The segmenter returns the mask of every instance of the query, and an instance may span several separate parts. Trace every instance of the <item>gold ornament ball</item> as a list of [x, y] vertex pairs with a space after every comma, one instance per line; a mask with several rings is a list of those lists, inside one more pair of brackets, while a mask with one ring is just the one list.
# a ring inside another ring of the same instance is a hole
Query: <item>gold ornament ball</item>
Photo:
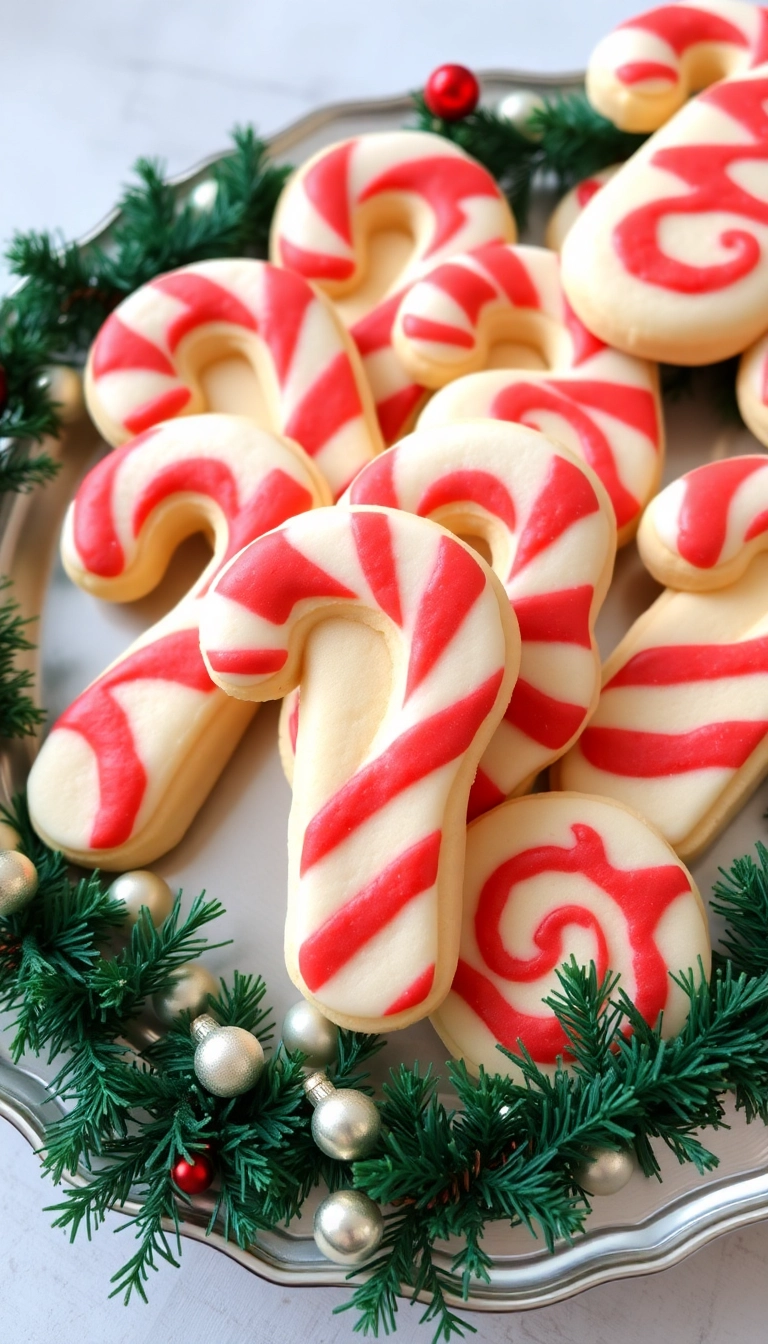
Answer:
[[353, 1161], [362, 1159], [370, 1153], [376, 1145], [381, 1129], [381, 1117], [375, 1103], [365, 1094], [354, 1089], [335, 1089], [317, 1103], [312, 1118], [311, 1128], [314, 1141], [321, 1150], [333, 1159], [341, 1161]]
[[579, 1185], [592, 1196], [607, 1196], [617, 1193], [626, 1186], [633, 1174], [635, 1166], [634, 1155], [630, 1149], [622, 1148], [615, 1150], [604, 1148], [592, 1147], [587, 1150], [584, 1161], [574, 1168], [574, 1176]]
[[284, 1018], [282, 1030], [282, 1041], [286, 1050], [292, 1052], [300, 1050], [306, 1057], [306, 1064], [314, 1068], [322, 1068], [334, 1062], [338, 1056], [338, 1028], [325, 1017], [316, 1006], [302, 999], [290, 1008]]
[[191, 1023], [192, 1035], [198, 1043], [195, 1051], [194, 1068], [198, 1080], [205, 1089], [217, 1096], [229, 1098], [243, 1094], [254, 1086], [264, 1067], [264, 1054], [260, 1042], [252, 1033], [240, 1027], [220, 1024], [209, 1014], [202, 1014]]
[[217, 994], [218, 984], [209, 971], [199, 963], [189, 962], [174, 972], [172, 983], [168, 989], [155, 994], [152, 1001], [155, 1014], [164, 1024], [170, 1026], [182, 1012], [189, 1011], [194, 1018], [205, 1012], [208, 1007], [208, 995]]
[[384, 1221], [378, 1206], [363, 1192], [356, 1190], [341, 1190], [327, 1196], [317, 1208], [313, 1226], [314, 1238], [319, 1250], [329, 1259], [341, 1265], [352, 1266], [362, 1264], [371, 1259], [380, 1246], [384, 1231]]
[[63, 423], [67, 424], [77, 419], [83, 411], [83, 391], [82, 376], [78, 370], [67, 365], [53, 364], [46, 367], [38, 377], [37, 382], [39, 388], [48, 392], [53, 402], [57, 403], [58, 413]]
[[6, 917], [16, 913], [22, 909], [31, 901], [38, 889], [38, 875], [35, 866], [27, 856], [15, 850], [2, 850], [0, 854], [0, 917]]
[[528, 125], [529, 118], [534, 111], [542, 110], [546, 105], [545, 100], [538, 94], [528, 89], [520, 89], [512, 91], [503, 98], [498, 107], [498, 114], [507, 121], [511, 122], [520, 133], [528, 139], [535, 141], [540, 138], [538, 134], [531, 131]]
[[112, 882], [108, 893], [113, 899], [122, 903], [126, 911], [125, 928], [132, 928], [138, 921], [142, 907], [146, 907], [153, 925], [159, 928], [169, 915], [173, 907], [173, 894], [167, 882], [156, 874], [148, 870], [133, 870], [120, 876]]

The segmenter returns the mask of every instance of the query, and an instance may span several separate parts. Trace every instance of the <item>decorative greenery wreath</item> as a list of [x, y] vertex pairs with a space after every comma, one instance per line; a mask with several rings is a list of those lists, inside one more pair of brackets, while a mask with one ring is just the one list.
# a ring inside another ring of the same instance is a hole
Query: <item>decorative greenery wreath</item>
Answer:
[[[163, 1259], [175, 1265], [187, 1196], [172, 1177], [177, 1161], [212, 1154], [218, 1177], [209, 1225], [247, 1249], [262, 1231], [294, 1219], [314, 1185], [355, 1186], [389, 1209], [382, 1247], [346, 1306], [358, 1309], [363, 1333], [394, 1330], [399, 1295], [404, 1287], [429, 1300], [423, 1319], [434, 1321], [437, 1340], [472, 1328], [452, 1313], [445, 1298], [488, 1276], [491, 1260], [481, 1242], [489, 1221], [523, 1224], [550, 1248], [581, 1233], [591, 1208], [579, 1176], [589, 1150], [632, 1148], [645, 1175], [660, 1175], [654, 1140], [704, 1173], [718, 1164], [698, 1133], [723, 1126], [728, 1097], [747, 1118], [768, 1122], [768, 851], [760, 844], [717, 882], [713, 909], [728, 921], [709, 985], [692, 974], [678, 980], [691, 1002], [687, 1025], [669, 1042], [644, 1022], [610, 973], [604, 980], [573, 962], [559, 970], [560, 990], [548, 1000], [568, 1036], [568, 1066], [546, 1077], [526, 1054], [517, 1057], [523, 1081], [485, 1073], [473, 1081], [460, 1063], [447, 1066], [459, 1109], [451, 1111], [437, 1098], [437, 1077], [402, 1064], [382, 1090], [382, 1135], [372, 1156], [351, 1165], [326, 1158], [312, 1139], [301, 1054], [276, 1048], [253, 1089], [230, 1100], [214, 1096], [197, 1081], [189, 1013], [182, 1015], [159, 1041], [143, 1050], [127, 1044], [150, 997], [168, 991], [178, 968], [210, 947], [203, 930], [223, 912], [219, 901], [197, 897], [183, 915], [180, 894], [166, 922], [156, 929], [145, 909], [127, 936], [126, 910], [96, 873], [73, 882], [66, 861], [36, 838], [20, 798], [4, 819], [15, 827], [40, 879], [35, 900], [0, 920], [0, 1006], [13, 1017], [12, 1058], [44, 1052], [62, 1062], [50, 1090], [68, 1109], [47, 1131], [42, 1164], [57, 1184], [77, 1173], [86, 1177], [54, 1206], [57, 1226], [90, 1235], [109, 1209], [135, 1197], [137, 1250], [114, 1278], [115, 1293], [144, 1295], [148, 1274]], [[78, 362], [107, 314], [125, 295], [163, 270], [218, 255], [264, 255], [271, 216], [288, 169], [269, 164], [263, 143], [248, 129], [235, 133], [233, 153], [210, 171], [215, 188], [205, 209], [167, 185], [157, 164], [138, 163], [139, 184], [126, 190], [108, 247], [57, 246], [49, 235], [16, 235], [7, 254], [21, 285], [0, 307], [0, 436], [0, 492], [28, 490], [55, 475], [55, 461], [28, 446], [58, 429], [49, 365]], [[455, 123], [437, 120], [416, 97], [417, 124], [455, 140], [493, 171], [521, 217], [535, 173], [549, 173], [564, 186], [631, 153], [639, 139], [619, 133], [579, 96], [552, 99], [521, 128], [483, 108]], [[29, 647], [26, 623], [9, 595], [0, 609], [0, 736], [33, 734], [43, 717], [30, 698], [30, 675], [15, 668], [15, 654]], [[268, 1045], [272, 1029], [262, 978], [236, 973], [208, 1003], [218, 1022], [243, 1027]], [[383, 1041], [342, 1031], [332, 1082], [370, 1092], [364, 1067]], [[434, 1245], [452, 1236], [461, 1241], [449, 1275], [434, 1262]]]

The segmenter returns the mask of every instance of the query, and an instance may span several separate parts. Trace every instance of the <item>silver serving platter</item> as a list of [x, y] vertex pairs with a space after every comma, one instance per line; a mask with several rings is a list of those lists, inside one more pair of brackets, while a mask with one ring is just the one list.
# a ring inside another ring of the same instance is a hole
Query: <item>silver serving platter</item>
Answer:
[[[553, 1303], [604, 1281], [671, 1266], [716, 1236], [768, 1214], [768, 1130], [734, 1115], [731, 1128], [704, 1137], [721, 1159], [717, 1171], [704, 1179], [662, 1150], [663, 1183], [636, 1174], [619, 1196], [596, 1198], [586, 1233], [572, 1245], [561, 1244], [552, 1255], [524, 1229], [494, 1223], [484, 1242], [494, 1259], [489, 1284], [474, 1284], [465, 1303], [456, 1284], [455, 1305], [486, 1311], [523, 1309]], [[214, 973], [229, 973], [236, 967], [265, 974], [277, 1023], [297, 996], [284, 971], [282, 952], [283, 897], [287, 864], [283, 841], [290, 800], [276, 750], [277, 706], [263, 707], [184, 841], [154, 867], [190, 896], [205, 888], [228, 907], [217, 936], [233, 938], [233, 945], [210, 954], [207, 961]], [[56, 560], [58, 532], [65, 507], [83, 473], [106, 448], [83, 416], [50, 447], [63, 461], [57, 481], [29, 496], [6, 498], [0, 505], [0, 573], [10, 573], [25, 614], [41, 616], [39, 653], [29, 655], [51, 721], [143, 629], [178, 599], [205, 561], [204, 545], [195, 537], [181, 548], [157, 592], [127, 607], [104, 604], [73, 587]], [[282, 1284], [343, 1284], [346, 1272], [321, 1256], [311, 1237], [312, 1200], [299, 1222], [263, 1235], [245, 1252], [215, 1232], [205, 1239], [209, 1208], [203, 1196], [184, 1217], [183, 1234], [214, 1246], [264, 1278]], [[698, 394], [667, 405], [667, 480], [703, 461], [756, 448], [747, 430], [726, 424], [705, 397], [706, 373], [699, 380]], [[406, 122], [412, 104], [406, 97], [329, 106], [305, 117], [271, 140], [275, 159], [298, 162], [323, 145], [350, 134], [397, 127]], [[54, 1069], [33, 1058], [16, 1067], [8, 1059], [7, 1037], [0, 1036], [0, 1112], [39, 1150], [46, 1125], [63, 1110], [46, 1088]], [[604, 656], [658, 592], [631, 545], [620, 554], [613, 586], [597, 630]], [[693, 870], [704, 894], [710, 890], [718, 868], [748, 850], [764, 831], [765, 798], [757, 794]], [[444, 1073], [445, 1051], [426, 1021], [395, 1035], [375, 1062], [374, 1079], [379, 1082], [392, 1064], [418, 1059]], [[485, 100], [492, 105], [514, 89], [548, 92], [581, 87], [581, 75], [543, 77], [511, 72], [488, 72], [482, 76]], [[23, 783], [35, 743], [8, 744], [0, 755], [0, 786], [6, 798]], [[537, 241], [553, 198], [544, 183], [536, 194], [529, 237]], [[205, 180], [216, 155], [173, 181], [181, 197]], [[80, 242], [108, 244], [117, 211]], [[447, 1244], [435, 1254], [440, 1268], [448, 1274], [454, 1248]]]

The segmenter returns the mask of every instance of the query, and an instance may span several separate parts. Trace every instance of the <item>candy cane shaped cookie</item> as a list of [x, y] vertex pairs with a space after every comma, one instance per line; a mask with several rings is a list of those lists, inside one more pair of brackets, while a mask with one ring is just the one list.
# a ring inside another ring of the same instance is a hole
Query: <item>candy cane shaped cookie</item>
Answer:
[[552, 214], [546, 226], [545, 238], [546, 246], [557, 252], [561, 251], [566, 235], [589, 202], [615, 174], [622, 165], [616, 164], [595, 173], [579, 182], [562, 197]]
[[736, 391], [739, 410], [746, 424], [759, 442], [768, 445], [768, 336], [763, 336], [746, 350], [740, 360], [736, 383]]
[[492, 176], [479, 164], [442, 136], [410, 130], [366, 134], [324, 148], [291, 176], [279, 200], [271, 232], [271, 259], [311, 281], [332, 299], [356, 342], [373, 392], [383, 436], [389, 444], [406, 432], [424, 401], [426, 392], [406, 374], [391, 345], [392, 326], [400, 299], [412, 280], [427, 267], [453, 253], [496, 240], [513, 240], [517, 232], [509, 206]]
[[[435, 268], [413, 286], [401, 304], [395, 326], [395, 345], [405, 364], [427, 385], [442, 388], [420, 416], [419, 429], [457, 420], [487, 418], [524, 422], [562, 442], [590, 465], [604, 484], [616, 513], [619, 545], [634, 535], [642, 509], [658, 487], [663, 457], [663, 426], [655, 367], [610, 349], [594, 338], [573, 314], [563, 294], [557, 256], [546, 248], [494, 245], [457, 257]], [[543, 357], [547, 372], [488, 368], [500, 348], [503, 359], [509, 342], [531, 348]]]
[[590, 59], [586, 79], [587, 95], [595, 108], [624, 130], [642, 132], [655, 131], [681, 107], [689, 96], [713, 82], [768, 60], [768, 10], [738, 0], [684, 0], [680, 3], [659, 6], [626, 21], [599, 42]]
[[688, 103], [629, 160], [589, 203], [566, 237], [562, 252], [563, 287], [571, 304], [588, 328], [610, 344], [647, 358], [695, 366], [739, 354], [767, 331], [768, 285], [768, 64], [714, 85]]
[[27, 785], [32, 823], [46, 842], [86, 866], [121, 870], [146, 864], [174, 846], [207, 796], [251, 718], [254, 707], [232, 700], [211, 682], [199, 652], [198, 619], [201, 597], [224, 562], [244, 545], [298, 512], [330, 502], [327, 486], [309, 459], [291, 442], [269, 435], [241, 417], [206, 415], [169, 422], [145, 433], [101, 461], [87, 476], [67, 514], [62, 541], [64, 566], [78, 585], [103, 598], [124, 603], [150, 592], [159, 582], [178, 543], [193, 532], [204, 531], [213, 536], [214, 555], [200, 578], [171, 612], [141, 636], [79, 696], [54, 725], [33, 766]]
[[116, 445], [165, 419], [208, 410], [202, 379], [205, 370], [235, 355], [247, 360], [257, 378], [264, 427], [296, 441], [316, 463], [337, 496], [361, 467], [382, 447], [370, 394], [354, 346], [327, 300], [300, 277], [255, 259], [205, 261], [157, 277], [124, 300], [102, 326], [89, 355], [85, 383], [88, 409], [107, 442]]
[[644, 564], [659, 582], [675, 589], [706, 591], [728, 586], [742, 576], [756, 552], [768, 549], [768, 455], [747, 455], [709, 463], [697, 468], [671, 483], [651, 503], [645, 513], [638, 534], [638, 545]]
[[737, 582], [715, 592], [681, 592], [668, 589], [633, 625], [604, 666], [602, 694], [596, 711], [578, 742], [553, 768], [556, 787], [599, 793], [635, 808], [660, 830], [682, 858], [691, 860], [716, 837], [768, 771], [768, 554], [759, 554]]
[[[520, 673], [504, 716], [483, 756], [469, 800], [470, 818], [514, 793], [525, 791], [538, 773], [569, 748], [598, 702], [601, 665], [592, 629], [612, 575], [616, 531], [612, 507], [598, 479], [579, 460], [537, 432], [515, 425], [480, 421], [419, 431], [382, 455], [359, 474], [341, 503], [389, 506], [431, 518], [463, 538], [479, 537], [488, 545], [494, 571], [502, 581], [519, 624], [522, 639]], [[296, 691], [285, 700], [281, 718], [281, 756], [290, 760], [298, 727]]]
[[[435, 523], [395, 510], [338, 507], [295, 519], [243, 550], [223, 573], [202, 606], [201, 647], [212, 677], [230, 694], [253, 700], [280, 698], [302, 681], [302, 725], [298, 740], [289, 831], [289, 880], [286, 957], [289, 974], [302, 993], [336, 1022], [364, 1030], [398, 1028], [431, 1012], [448, 992], [457, 959], [467, 798], [477, 764], [508, 702], [519, 662], [519, 636], [506, 594], [494, 573], [468, 548]], [[345, 688], [355, 680], [368, 684], [367, 715], [361, 719], [348, 713]], [[345, 631], [362, 625], [364, 658], [352, 666]]]
[[553, 1072], [559, 1055], [568, 1058], [565, 1032], [543, 999], [560, 989], [555, 970], [572, 956], [583, 966], [593, 962], [601, 979], [609, 970], [620, 975], [620, 984], [644, 1019], [654, 1027], [663, 1013], [662, 1033], [667, 1039], [680, 1031], [686, 1020], [690, 1000], [671, 976], [692, 971], [696, 979], [709, 974], [711, 952], [705, 909], [693, 879], [662, 837], [634, 812], [612, 801], [573, 793], [535, 795], [505, 803], [472, 824], [468, 829], [460, 955], [452, 990], [431, 1021], [453, 1055], [464, 1059], [471, 1071], [517, 1073], [516, 1066], [497, 1046], [519, 1055], [521, 1043], [544, 1072]]

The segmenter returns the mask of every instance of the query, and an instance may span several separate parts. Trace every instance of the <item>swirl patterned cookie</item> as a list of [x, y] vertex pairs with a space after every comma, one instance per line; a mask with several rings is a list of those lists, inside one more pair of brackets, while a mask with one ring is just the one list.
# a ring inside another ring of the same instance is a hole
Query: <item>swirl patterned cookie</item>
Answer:
[[118, 602], [132, 601], [152, 591], [160, 582], [177, 544], [196, 531], [213, 537], [213, 559], [176, 607], [135, 641], [69, 707], [54, 724], [32, 768], [27, 785], [32, 825], [47, 843], [84, 866], [121, 870], [149, 863], [177, 844], [215, 783], [251, 719], [254, 707], [233, 701], [211, 682], [199, 651], [198, 622], [201, 600], [219, 570], [242, 546], [296, 514], [330, 502], [329, 490], [319, 472], [296, 445], [260, 430], [249, 421], [235, 416], [201, 415], [157, 426], [107, 456], [85, 477], [68, 512], [62, 537], [62, 559], [74, 583], [99, 597]]
[[571, 305], [589, 329], [614, 346], [646, 358], [693, 365], [719, 361], [741, 352], [765, 333], [768, 276], [768, 64], [715, 84], [685, 105], [663, 128], [650, 138], [590, 202], [567, 235], [562, 250], [562, 282]]
[[[298, 738], [289, 829], [289, 881], [286, 948], [287, 971], [301, 992], [338, 1024], [368, 1031], [399, 1028], [434, 1011], [449, 989], [457, 959], [467, 799], [477, 764], [509, 700], [520, 660], [519, 633], [504, 589], [492, 570], [467, 547], [435, 523], [396, 510], [338, 507], [294, 520], [240, 552], [205, 599], [200, 644], [212, 678], [231, 695], [247, 700], [279, 699], [301, 681], [303, 722]], [[345, 688], [361, 681], [366, 687], [363, 715], [355, 717]], [[344, 635], [365, 634], [362, 644]]]
[[497, 1046], [518, 1055], [522, 1044], [542, 1070], [553, 1072], [558, 1056], [567, 1056], [567, 1038], [544, 998], [559, 988], [555, 969], [572, 956], [585, 965], [593, 961], [601, 978], [609, 970], [621, 974], [620, 983], [648, 1024], [655, 1026], [663, 1013], [662, 1034], [668, 1038], [680, 1031], [687, 1017], [688, 998], [671, 977], [681, 972], [709, 973], [711, 953], [705, 909], [693, 879], [658, 832], [628, 808], [602, 798], [572, 793], [539, 794], [507, 802], [476, 821], [468, 828], [460, 956], [451, 991], [431, 1021], [453, 1056], [464, 1059], [470, 1071], [516, 1073], [515, 1064]]
[[[372, 402], [356, 349], [328, 301], [300, 277], [255, 259], [205, 261], [157, 277], [126, 298], [104, 323], [90, 351], [84, 382], [88, 410], [107, 441], [114, 446], [162, 421], [209, 410], [202, 376], [213, 365], [235, 355], [249, 364], [259, 386], [259, 417], [268, 429], [296, 441], [319, 467], [337, 497], [360, 468], [383, 447]], [[222, 410], [239, 410], [228, 401]]]
[[357, 344], [373, 394], [384, 440], [391, 444], [409, 429], [426, 397], [425, 389], [407, 375], [392, 345], [392, 326], [402, 294], [423, 270], [455, 252], [516, 236], [515, 222], [502, 191], [487, 170], [442, 136], [410, 130], [366, 134], [326, 147], [307, 161], [289, 180], [279, 200], [271, 232], [270, 252], [273, 262], [300, 274], [330, 297]]
[[[657, 489], [663, 463], [663, 423], [656, 367], [611, 349], [593, 336], [571, 310], [562, 288], [558, 257], [549, 249], [526, 246], [494, 245], [455, 257], [435, 268], [413, 285], [400, 306], [395, 326], [395, 345], [404, 363], [424, 384], [441, 389], [422, 412], [418, 430], [459, 420], [488, 418], [526, 423], [565, 445], [590, 465], [608, 492], [616, 515], [620, 546], [633, 537], [643, 508]], [[497, 357], [513, 368], [493, 367]]]
[[685, 0], [656, 7], [624, 22], [599, 42], [590, 59], [586, 79], [587, 94], [594, 107], [615, 124], [627, 131], [652, 132], [665, 123], [692, 94], [722, 78], [746, 70], [768, 60], [768, 10], [740, 0]]
[[711, 462], [697, 468], [671, 483], [653, 500], [644, 514], [638, 534], [638, 545], [643, 562], [656, 579], [667, 587], [691, 591], [706, 591], [726, 587], [741, 577], [756, 553], [768, 549], [768, 455], [755, 454]]

